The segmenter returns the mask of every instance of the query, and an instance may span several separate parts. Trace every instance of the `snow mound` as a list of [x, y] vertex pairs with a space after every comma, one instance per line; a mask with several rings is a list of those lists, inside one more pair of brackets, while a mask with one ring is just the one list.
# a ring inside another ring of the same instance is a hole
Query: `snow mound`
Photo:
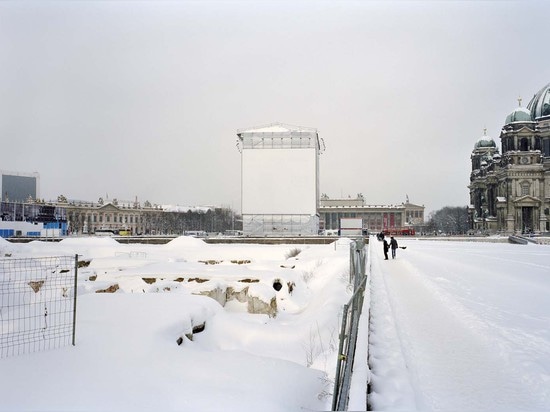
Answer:
[[164, 246], [165, 249], [173, 249], [192, 248], [196, 248], [207, 247], [208, 245], [201, 239], [190, 236], [181, 236], [172, 240], [165, 245]]
[[109, 247], [116, 246], [120, 245], [116, 240], [110, 237], [86, 237], [84, 238], [67, 238], [60, 241], [59, 244], [64, 247], [76, 247], [80, 248], [87, 247]]

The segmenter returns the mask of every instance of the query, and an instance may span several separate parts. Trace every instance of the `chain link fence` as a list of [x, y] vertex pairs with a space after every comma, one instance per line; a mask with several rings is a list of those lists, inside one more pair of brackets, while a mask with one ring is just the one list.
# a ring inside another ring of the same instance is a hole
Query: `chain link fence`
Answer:
[[77, 256], [58, 256], [54, 257], [14, 259], [8, 258], [0, 259], [0, 358], [57, 348], [75, 343], [77, 280], [77, 271], [78, 261]]

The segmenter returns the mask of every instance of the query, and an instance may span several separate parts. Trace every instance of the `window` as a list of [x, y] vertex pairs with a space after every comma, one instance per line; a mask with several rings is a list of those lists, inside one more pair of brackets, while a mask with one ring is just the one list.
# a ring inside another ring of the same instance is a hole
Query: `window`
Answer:
[[529, 195], [529, 186], [530, 186], [528, 182], [525, 182], [521, 184], [521, 194], [522, 196], [526, 196]]
[[528, 139], [526, 138], [522, 138], [520, 141], [520, 150], [523, 151], [528, 151], [529, 149], [528, 145], [529, 147]]

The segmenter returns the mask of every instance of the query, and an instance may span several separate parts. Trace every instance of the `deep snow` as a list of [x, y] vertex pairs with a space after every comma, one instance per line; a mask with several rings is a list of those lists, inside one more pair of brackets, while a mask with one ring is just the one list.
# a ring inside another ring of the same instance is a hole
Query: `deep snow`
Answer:
[[[76, 346], [0, 359], [0, 410], [262, 410], [266, 411], [319, 410], [330, 408], [330, 374], [334, 374], [341, 307], [348, 298], [349, 256], [349, 241], [345, 239], [331, 245], [279, 245], [210, 245], [191, 237], [180, 237], [165, 245], [118, 244], [113, 238], [68, 238], [58, 243], [36, 242], [12, 245], [0, 238], [0, 253], [15, 258], [33, 256], [81, 255], [81, 260], [91, 260], [90, 266], [79, 270], [79, 286]], [[278, 310], [277, 317], [247, 313], [246, 304], [233, 300], [223, 307], [213, 298], [193, 294], [216, 288], [248, 289], [248, 293], [267, 301], [276, 295]], [[205, 330], [178, 346], [176, 341], [205, 320]], [[94, 293], [116, 283], [120, 288], [114, 293]], [[272, 286], [277, 278], [285, 287], [277, 293]], [[296, 257], [287, 257], [295, 248], [301, 251]], [[154, 277], [158, 279], [150, 285], [142, 279]], [[295, 282], [291, 294], [287, 282]], [[247, 283], [242, 279], [253, 279], [259, 282]]]
[[[0, 359], [0, 410], [255, 410], [274, 411], [330, 409], [341, 308], [349, 298], [349, 242], [343, 238], [337, 244], [313, 246], [209, 245], [197, 239], [181, 237], [164, 246], [144, 245], [122, 245], [110, 238], [71, 238], [58, 243], [33, 242], [25, 245], [11, 244], [0, 238], [0, 254], [11, 253], [12, 257], [79, 254], [93, 263], [79, 272], [79, 287], [76, 346]], [[397, 239], [406, 250], [399, 249], [396, 260], [382, 261], [382, 246], [372, 237], [369, 254], [371, 300], [370, 361], [372, 368], [372, 390], [368, 402], [377, 410], [550, 410], [550, 246]], [[276, 295], [279, 311], [277, 317], [247, 314], [244, 305], [232, 300], [224, 307], [209, 297], [195, 295], [211, 282], [221, 287], [238, 287], [244, 277], [259, 279], [250, 292], [265, 299]], [[195, 323], [206, 320], [206, 329], [178, 347], [175, 341]], [[355, 380], [350, 407], [360, 410], [366, 388]], [[272, 287], [274, 278], [297, 284], [291, 295], [286, 288], [276, 293]], [[366, 322], [363, 318], [358, 358], [366, 360]], [[115, 282], [121, 287], [114, 295], [93, 293]], [[366, 378], [369, 373], [364, 362], [356, 366], [356, 374]], [[191, 277], [212, 279], [204, 284], [187, 280]], [[144, 283], [142, 277], [159, 277], [155, 284]], [[286, 257], [296, 247], [302, 250], [296, 257]], [[250, 259], [250, 263], [237, 264], [230, 261]], [[202, 261], [216, 260], [220, 263], [209, 266]], [[174, 281], [182, 275], [184, 282]]]
[[414, 409], [421, 410], [550, 410], [550, 247], [541, 245], [515, 245], [504, 243], [485, 243], [400, 240], [407, 249], [398, 251], [397, 259], [384, 261], [379, 253], [372, 253], [372, 304], [371, 309], [372, 323], [370, 349], [373, 378], [373, 392], [369, 398], [376, 410]]

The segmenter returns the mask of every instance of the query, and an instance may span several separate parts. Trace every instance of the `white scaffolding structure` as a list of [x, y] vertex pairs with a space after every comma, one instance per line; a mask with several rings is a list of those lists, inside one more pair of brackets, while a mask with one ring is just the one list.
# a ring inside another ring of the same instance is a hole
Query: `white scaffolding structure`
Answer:
[[319, 226], [319, 220], [318, 216], [299, 215], [243, 215], [243, 234], [250, 236], [257, 237], [268, 236], [287, 237], [311, 235], [317, 235]]
[[243, 220], [243, 232], [245, 236], [306, 236], [318, 234], [319, 224], [318, 206], [319, 200], [319, 155], [322, 151], [317, 129], [276, 123], [268, 125], [249, 129], [237, 130], [238, 146], [241, 153], [241, 196]]

